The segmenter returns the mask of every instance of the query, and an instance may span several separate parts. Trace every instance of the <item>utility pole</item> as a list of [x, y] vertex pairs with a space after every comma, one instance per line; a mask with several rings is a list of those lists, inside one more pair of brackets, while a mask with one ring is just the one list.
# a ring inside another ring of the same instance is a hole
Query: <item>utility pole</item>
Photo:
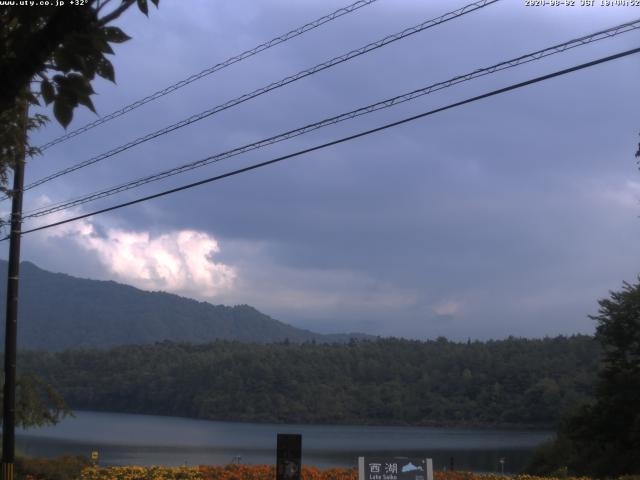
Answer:
[[6, 316], [4, 362], [3, 416], [2, 431], [2, 480], [13, 480], [14, 476], [15, 446], [15, 412], [16, 378], [17, 326], [21, 228], [22, 220], [22, 204], [24, 180], [24, 170], [27, 139], [28, 105], [26, 98], [21, 98], [20, 103], [21, 112], [19, 112], [24, 134], [21, 149], [15, 157], [12, 199], [11, 227], [9, 242], [9, 255], [6, 306]]

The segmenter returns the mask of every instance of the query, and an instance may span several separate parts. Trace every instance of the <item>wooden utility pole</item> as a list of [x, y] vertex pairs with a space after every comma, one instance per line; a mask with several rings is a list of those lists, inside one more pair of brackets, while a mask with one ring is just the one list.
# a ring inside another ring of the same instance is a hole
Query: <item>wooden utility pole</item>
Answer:
[[14, 476], [15, 446], [15, 412], [16, 378], [17, 326], [21, 231], [22, 217], [22, 204], [24, 180], [24, 173], [27, 139], [28, 105], [25, 97], [21, 102], [21, 110], [20, 114], [24, 136], [20, 150], [16, 156], [13, 168], [14, 172], [12, 198], [11, 230], [9, 240], [9, 255], [6, 306], [6, 316], [4, 362], [3, 416], [2, 433], [2, 480], [13, 480]]

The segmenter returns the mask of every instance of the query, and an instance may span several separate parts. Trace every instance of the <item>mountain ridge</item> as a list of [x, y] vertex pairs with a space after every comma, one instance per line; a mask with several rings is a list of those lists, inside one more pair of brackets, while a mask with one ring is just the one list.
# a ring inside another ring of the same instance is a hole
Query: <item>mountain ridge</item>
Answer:
[[[18, 338], [20, 348], [55, 351], [70, 348], [105, 348], [128, 344], [148, 344], [167, 340], [180, 342], [205, 343], [219, 339], [263, 343], [290, 341], [296, 343], [314, 341], [323, 343], [346, 342], [353, 338], [375, 338], [364, 334], [321, 334], [287, 324], [271, 317], [246, 304], [231, 306], [217, 305], [161, 291], [147, 291], [128, 285], [109, 280], [98, 280], [79, 278], [63, 273], [49, 272], [25, 260], [21, 265]], [[0, 302], [5, 303], [7, 262], [0, 259]], [[4, 320], [4, 310], [0, 318]], [[3, 328], [0, 337], [4, 336]]]

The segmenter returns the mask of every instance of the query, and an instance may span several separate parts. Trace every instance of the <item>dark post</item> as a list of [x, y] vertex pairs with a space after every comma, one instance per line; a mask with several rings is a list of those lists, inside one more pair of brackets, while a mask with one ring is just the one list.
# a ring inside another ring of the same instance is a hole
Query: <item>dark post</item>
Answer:
[[298, 434], [277, 434], [277, 453], [276, 480], [300, 480], [301, 472], [301, 450], [302, 436]]
[[22, 153], [15, 161], [14, 170], [12, 201], [11, 228], [10, 234], [6, 308], [4, 375], [2, 439], [2, 480], [13, 480], [14, 475], [15, 445], [15, 401], [16, 377], [17, 325], [20, 248], [22, 213], [22, 203], [24, 179], [24, 166], [25, 162], [27, 109], [25, 100], [23, 118], [25, 135]]

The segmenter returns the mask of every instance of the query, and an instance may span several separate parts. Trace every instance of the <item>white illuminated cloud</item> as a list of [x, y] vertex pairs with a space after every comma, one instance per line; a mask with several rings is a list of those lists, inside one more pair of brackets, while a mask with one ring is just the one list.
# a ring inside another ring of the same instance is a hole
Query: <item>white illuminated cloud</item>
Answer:
[[83, 220], [47, 231], [46, 235], [50, 237], [63, 237], [73, 240], [79, 247], [96, 253], [101, 263], [119, 280], [146, 290], [160, 290], [210, 298], [227, 291], [232, 287], [237, 276], [235, 267], [213, 261], [213, 257], [221, 251], [217, 240], [209, 234], [192, 230], [181, 230], [154, 236], [146, 231], [131, 231], [115, 228], [97, 228], [89, 221]]

